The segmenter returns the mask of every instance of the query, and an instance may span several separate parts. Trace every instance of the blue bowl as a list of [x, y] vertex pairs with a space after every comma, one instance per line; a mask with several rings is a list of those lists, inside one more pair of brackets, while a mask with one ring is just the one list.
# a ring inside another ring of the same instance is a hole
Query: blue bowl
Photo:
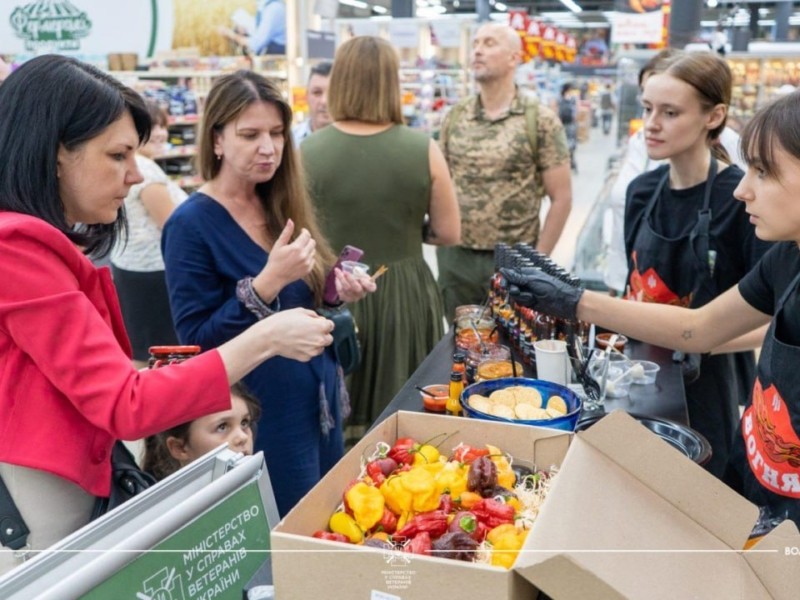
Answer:
[[[465, 388], [460, 397], [460, 402], [466, 416], [479, 419], [516, 424], [530, 425], [574, 432], [582, 409], [582, 401], [574, 392], [566, 387], [553, 383], [541, 380], [526, 378], [501, 378], [473, 384]], [[551, 395], [557, 395], [564, 399], [567, 405], [567, 414], [552, 419], [534, 420], [511, 419], [491, 415], [477, 410], [468, 405], [468, 399], [471, 395], [476, 394], [488, 397], [492, 392], [514, 386], [531, 387], [537, 389], [545, 402]]]

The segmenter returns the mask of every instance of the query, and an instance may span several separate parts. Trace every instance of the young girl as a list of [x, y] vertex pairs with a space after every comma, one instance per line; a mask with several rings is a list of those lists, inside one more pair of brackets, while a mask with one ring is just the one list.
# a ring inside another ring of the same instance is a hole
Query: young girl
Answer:
[[753, 269], [736, 286], [696, 310], [655, 304], [625, 302], [597, 293], [570, 288], [542, 273], [505, 272], [506, 279], [530, 295], [534, 309], [567, 318], [579, 318], [645, 341], [690, 352], [706, 352], [726, 342], [733, 348], [738, 337], [769, 323], [759, 359], [757, 377], [734, 440], [724, 480], [751, 501], [768, 509], [773, 519], [789, 518], [800, 525], [800, 369], [800, 249], [800, 109], [800, 93], [795, 92], [766, 106], [753, 117], [742, 132], [742, 147], [749, 169], [735, 190], [735, 198], [741, 201], [759, 239], [776, 242]]
[[231, 396], [232, 408], [226, 411], [215, 413], [184, 423], [158, 434], [146, 438], [143, 462], [143, 469], [151, 473], [157, 480], [161, 480], [222, 444], [227, 442], [231, 450], [252, 456], [256, 425], [261, 413], [259, 401], [247, 391], [240, 382], [231, 386]]
[[[731, 160], [724, 148], [716, 142], [724, 129], [731, 95], [731, 73], [725, 61], [710, 53], [681, 54], [661, 63], [661, 69], [647, 78], [643, 89], [644, 133], [648, 157], [652, 160], [668, 160], [665, 164], [636, 178], [628, 187], [625, 214], [625, 243], [629, 269], [627, 297], [632, 300], [693, 307], [704, 305], [737, 283], [753, 267], [769, 246], [756, 238], [743, 205], [734, 199], [733, 192], [744, 174]], [[738, 418], [739, 398], [744, 402], [753, 380], [754, 356], [745, 356], [745, 368], [738, 364], [733, 354], [688, 357], [684, 362], [685, 388], [690, 424], [708, 439], [714, 453], [706, 468], [719, 477], [723, 473]]]

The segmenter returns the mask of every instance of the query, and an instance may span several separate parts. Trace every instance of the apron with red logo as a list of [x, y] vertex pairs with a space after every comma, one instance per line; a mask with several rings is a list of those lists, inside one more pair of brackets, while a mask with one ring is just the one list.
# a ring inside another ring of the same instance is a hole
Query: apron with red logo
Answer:
[[798, 289], [799, 274], [780, 298], [773, 318], [763, 344], [751, 400], [741, 419], [741, 435], [737, 437], [731, 458], [734, 467], [740, 471], [742, 493], [756, 504], [770, 508], [771, 516], [790, 518], [800, 525], [800, 403], [800, 347], [784, 343], [776, 337], [776, 327], [786, 316], [783, 309], [788, 297]]
[[[697, 222], [688, 234], [675, 238], [669, 238], [659, 233], [657, 225], [653, 223], [654, 210], [669, 179], [669, 170], [664, 174], [647, 204], [633, 239], [628, 299], [697, 308], [707, 303], [721, 293], [713, 279], [714, 255], [710, 246], [710, 227], [712, 216], [710, 205], [711, 192], [718, 168], [716, 160], [712, 155], [702, 200], [702, 206], [697, 214]], [[738, 381], [733, 354], [703, 356], [700, 368], [700, 375], [697, 380], [685, 386], [690, 425], [707, 438], [712, 447], [712, 457], [704, 468], [720, 478], [724, 473], [739, 420], [738, 405]]]

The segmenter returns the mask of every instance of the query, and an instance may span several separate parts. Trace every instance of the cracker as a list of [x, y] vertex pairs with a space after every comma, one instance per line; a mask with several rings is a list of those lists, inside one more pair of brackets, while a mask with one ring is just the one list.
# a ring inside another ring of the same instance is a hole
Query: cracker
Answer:
[[567, 403], [561, 396], [557, 395], [552, 395], [548, 400], [547, 404], [547, 408], [557, 412], [563, 415], [567, 414]]
[[512, 408], [516, 405], [516, 398], [514, 392], [508, 388], [497, 390], [491, 393], [489, 398], [493, 403], [505, 405], [506, 406]]

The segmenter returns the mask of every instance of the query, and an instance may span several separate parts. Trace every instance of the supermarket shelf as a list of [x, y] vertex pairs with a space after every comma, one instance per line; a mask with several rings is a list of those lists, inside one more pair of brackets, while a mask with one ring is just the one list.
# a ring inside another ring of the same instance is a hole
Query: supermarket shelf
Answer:
[[173, 148], [169, 151], [152, 157], [154, 161], [178, 158], [193, 157], [196, 155], [196, 145], [188, 145], [183, 147], [179, 146]]
[[169, 126], [195, 125], [199, 123], [201, 116], [199, 115], [186, 115], [182, 116], [169, 116], [168, 121]]

